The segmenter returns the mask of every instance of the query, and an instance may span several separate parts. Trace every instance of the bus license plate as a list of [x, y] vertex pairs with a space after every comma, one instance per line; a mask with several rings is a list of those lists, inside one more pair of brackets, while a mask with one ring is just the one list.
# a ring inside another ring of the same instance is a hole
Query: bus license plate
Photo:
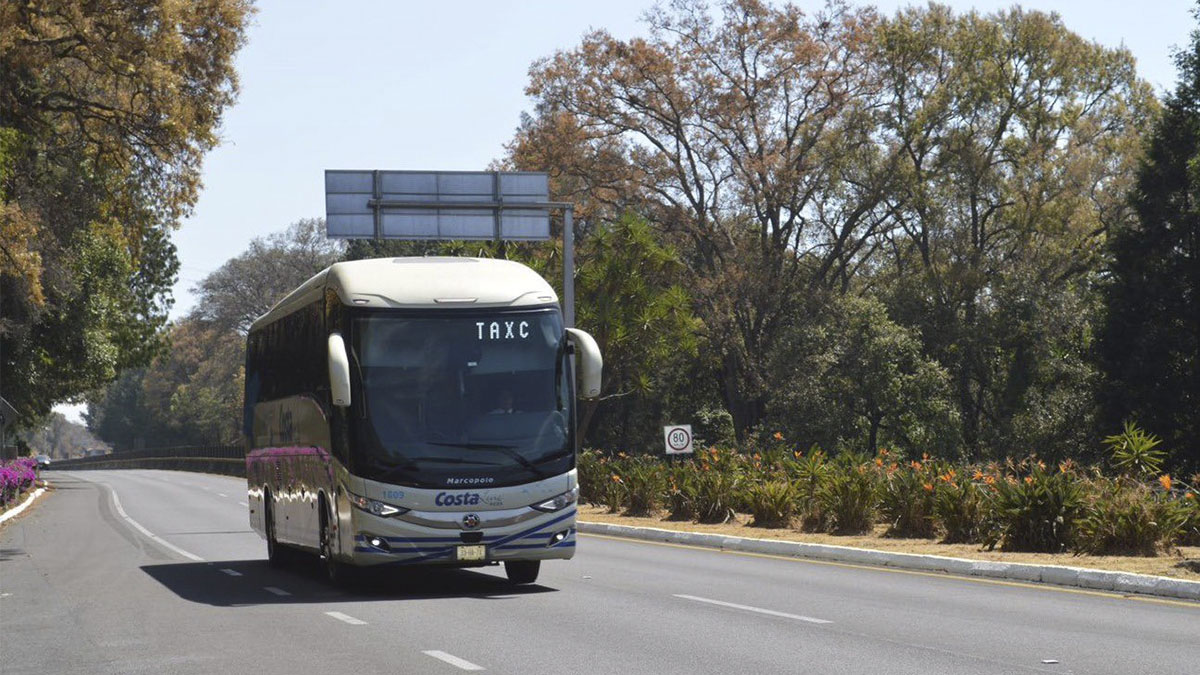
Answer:
[[486, 549], [484, 545], [469, 545], [457, 547], [457, 561], [481, 561], [486, 559]]

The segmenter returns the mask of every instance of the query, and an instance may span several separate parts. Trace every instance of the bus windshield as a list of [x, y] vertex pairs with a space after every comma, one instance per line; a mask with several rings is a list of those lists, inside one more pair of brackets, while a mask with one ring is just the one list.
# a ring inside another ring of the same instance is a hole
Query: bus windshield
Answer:
[[402, 316], [380, 313], [361, 316], [354, 321], [352, 358], [361, 384], [359, 402], [356, 406], [355, 472], [364, 477], [387, 482], [420, 486], [496, 486], [537, 480], [568, 471], [573, 464], [571, 429], [572, 400], [562, 322], [557, 309], [472, 315], [458, 313], [448, 316]]

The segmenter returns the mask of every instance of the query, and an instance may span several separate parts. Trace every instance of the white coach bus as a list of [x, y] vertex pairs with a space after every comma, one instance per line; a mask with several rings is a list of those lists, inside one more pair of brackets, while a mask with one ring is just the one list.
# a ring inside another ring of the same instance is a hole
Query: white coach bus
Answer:
[[556, 293], [539, 275], [521, 264], [500, 260], [461, 258], [389, 258], [337, 263], [309, 279], [254, 323], [248, 335], [244, 406], [250, 522], [266, 540], [269, 560], [277, 566], [289, 547], [318, 553], [332, 581], [340, 583], [355, 566], [402, 565], [478, 566], [502, 563], [512, 583], [535, 582], [542, 559], [571, 559], [576, 544], [576, 384], [570, 357], [574, 354], [580, 373], [579, 396], [598, 396], [602, 356], [588, 333], [564, 326]]

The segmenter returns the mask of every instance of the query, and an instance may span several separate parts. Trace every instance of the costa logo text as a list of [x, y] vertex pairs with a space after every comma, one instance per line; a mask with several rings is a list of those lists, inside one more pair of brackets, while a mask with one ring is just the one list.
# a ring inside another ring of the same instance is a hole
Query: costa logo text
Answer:
[[476, 505], [480, 503], [482, 497], [477, 493], [459, 493], [455, 494], [444, 492], [440, 492], [435, 499], [435, 504], [439, 506], [465, 506]]

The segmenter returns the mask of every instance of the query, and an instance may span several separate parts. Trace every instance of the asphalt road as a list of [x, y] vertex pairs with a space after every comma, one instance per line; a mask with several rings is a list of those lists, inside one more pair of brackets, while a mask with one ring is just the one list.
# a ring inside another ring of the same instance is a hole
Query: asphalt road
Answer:
[[232, 478], [162, 471], [49, 472], [55, 491], [0, 531], [0, 672], [10, 675], [29, 673], [453, 673], [471, 669], [508, 673], [1175, 673], [1200, 673], [1200, 604], [777, 558], [582, 536], [575, 560], [545, 562], [538, 585], [512, 588], [499, 570], [405, 570], [402, 577], [372, 578], [360, 589], [345, 592], [326, 585], [312, 560], [278, 571], [266, 567], [265, 544], [247, 525], [244, 481]]

